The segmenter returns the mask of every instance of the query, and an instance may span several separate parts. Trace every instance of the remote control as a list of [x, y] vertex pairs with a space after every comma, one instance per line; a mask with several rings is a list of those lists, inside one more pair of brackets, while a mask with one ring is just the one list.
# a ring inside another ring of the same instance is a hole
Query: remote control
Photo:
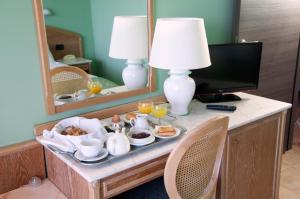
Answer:
[[232, 112], [236, 110], [236, 106], [221, 105], [206, 105], [207, 110], [208, 109], [215, 110], [228, 111]]

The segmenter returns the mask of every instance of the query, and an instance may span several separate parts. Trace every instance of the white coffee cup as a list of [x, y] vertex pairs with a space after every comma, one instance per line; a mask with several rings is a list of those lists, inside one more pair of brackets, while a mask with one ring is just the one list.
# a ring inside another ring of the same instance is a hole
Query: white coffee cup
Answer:
[[79, 148], [81, 153], [86, 157], [94, 157], [98, 155], [102, 149], [104, 144], [101, 140], [92, 138], [90, 138], [88, 139], [83, 140], [80, 142], [80, 146]]

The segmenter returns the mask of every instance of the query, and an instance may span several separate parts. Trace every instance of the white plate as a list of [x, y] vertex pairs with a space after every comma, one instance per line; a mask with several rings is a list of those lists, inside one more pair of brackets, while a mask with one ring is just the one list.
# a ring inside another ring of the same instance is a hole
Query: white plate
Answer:
[[180, 129], [172, 127], [174, 128], [176, 132], [175, 135], [171, 136], [161, 136], [157, 134], [157, 129], [158, 131], [159, 126], [156, 126], [156, 127], [153, 133], [154, 136], [161, 139], [169, 139], [174, 138], [179, 136], [181, 132]]
[[108, 152], [107, 149], [103, 148], [99, 154], [100, 155], [95, 156], [97, 157], [92, 157], [90, 158], [83, 155], [79, 150], [75, 152], [74, 156], [77, 160], [87, 162], [85, 163], [91, 162], [95, 162], [103, 159], [107, 157], [108, 156]]

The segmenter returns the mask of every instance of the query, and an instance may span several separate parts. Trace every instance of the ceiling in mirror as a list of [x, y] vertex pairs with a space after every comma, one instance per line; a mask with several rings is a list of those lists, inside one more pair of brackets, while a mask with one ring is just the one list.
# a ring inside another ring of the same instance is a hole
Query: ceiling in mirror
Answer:
[[148, 86], [148, 30], [147, 7], [147, 1], [135, 0], [127, 0], [127, 2], [116, 0], [42, 0], [44, 10], [43, 11], [46, 28], [50, 80], [53, 93], [54, 105], [58, 106], [70, 103], [87, 100], [93, 98], [108, 96], [144, 88]]

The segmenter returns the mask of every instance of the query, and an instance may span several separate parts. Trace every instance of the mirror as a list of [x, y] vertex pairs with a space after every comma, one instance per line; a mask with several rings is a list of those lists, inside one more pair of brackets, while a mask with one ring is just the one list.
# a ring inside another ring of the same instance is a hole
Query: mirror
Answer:
[[151, 43], [153, 28], [152, 0], [125, 0], [128, 2], [114, 0], [34, 0], [34, 4], [41, 55], [44, 87], [48, 113], [52, 114], [95, 104], [117, 100], [154, 91], [155, 87], [154, 79], [154, 69], [148, 66], [148, 61], [149, 47]]

